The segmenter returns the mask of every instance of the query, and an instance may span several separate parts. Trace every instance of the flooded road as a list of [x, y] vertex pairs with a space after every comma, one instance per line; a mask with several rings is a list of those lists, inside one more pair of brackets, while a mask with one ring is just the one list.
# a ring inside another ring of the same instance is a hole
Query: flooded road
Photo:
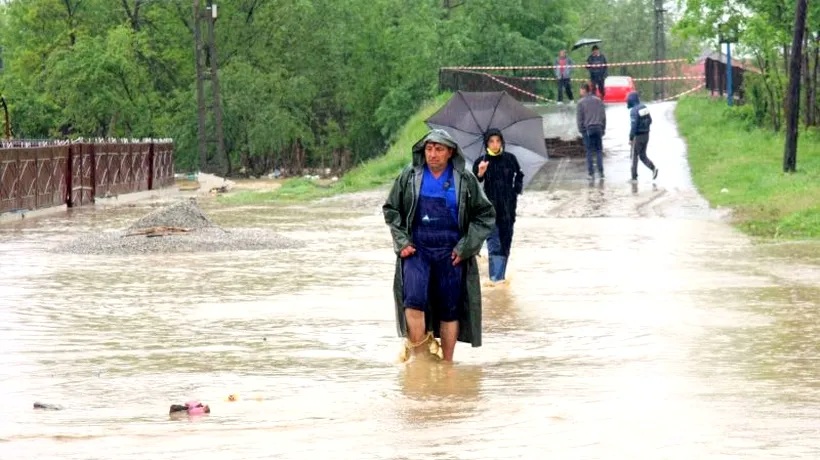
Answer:
[[[303, 249], [247, 252], [116, 257], [51, 254], [48, 249], [87, 231], [124, 228], [152, 209], [148, 203], [106, 210], [86, 209], [0, 226], [0, 459], [226, 459], [313, 458], [378, 459], [525, 459], [549, 457], [580, 459], [820, 458], [820, 245], [813, 243], [765, 244], [753, 242], [718, 220], [690, 185], [683, 146], [670, 120], [672, 104], [657, 106], [649, 154], [662, 170], [654, 187], [645, 168], [635, 189], [629, 182], [625, 108], [613, 107], [606, 139], [606, 181], [590, 185], [576, 161], [552, 162], [524, 195], [510, 262], [508, 286], [484, 289], [484, 347], [456, 346], [456, 365], [396, 364], [401, 342], [395, 335], [391, 289], [394, 263], [388, 231], [381, 218], [382, 191], [339, 197], [308, 205], [227, 208], [207, 201], [202, 208], [222, 227], [266, 227], [307, 244]], [[168, 406], [191, 399], [211, 404], [212, 414], [198, 419], [169, 419]], [[33, 401], [61, 404], [63, 411], [32, 411]]]

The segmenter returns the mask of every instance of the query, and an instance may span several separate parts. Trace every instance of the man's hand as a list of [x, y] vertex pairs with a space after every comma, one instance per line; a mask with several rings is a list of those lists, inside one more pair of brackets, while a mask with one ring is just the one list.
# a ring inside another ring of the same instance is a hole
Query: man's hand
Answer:
[[483, 161], [478, 164], [478, 176], [479, 178], [483, 177], [487, 169], [489, 162], [486, 160]]
[[408, 246], [401, 250], [400, 255], [401, 258], [406, 258], [412, 255], [416, 252], [415, 248], [412, 246]]
[[633, 141], [634, 143], [633, 139], [630, 139], [629, 142], [630, 145], [633, 145]]
[[451, 255], [452, 262], [453, 266], [455, 266], [462, 262], [462, 259], [454, 250]]

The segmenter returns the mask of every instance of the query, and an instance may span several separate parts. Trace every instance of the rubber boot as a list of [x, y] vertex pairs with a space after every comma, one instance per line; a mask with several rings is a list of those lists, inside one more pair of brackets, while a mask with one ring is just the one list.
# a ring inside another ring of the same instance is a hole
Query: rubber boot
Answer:
[[490, 281], [494, 283], [495, 282], [497, 281], [496, 276], [496, 270], [497, 272], [496, 263], [496, 258], [497, 256], [492, 255], [488, 255], [489, 275]]
[[494, 267], [491, 271], [490, 277], [492, 282], [497, 282], [503, 280], [504, 272], [504, 266], [506, 257], [497, 255], [491, 255], [490, 258]]
[[506, 273], [508, 257], [503, 256], [499, 256], [499, 262], [498, 262], [500, 266], [498, 271], [499, 275], [498, 277], [498, 281], [502, 281], [506, 279]]

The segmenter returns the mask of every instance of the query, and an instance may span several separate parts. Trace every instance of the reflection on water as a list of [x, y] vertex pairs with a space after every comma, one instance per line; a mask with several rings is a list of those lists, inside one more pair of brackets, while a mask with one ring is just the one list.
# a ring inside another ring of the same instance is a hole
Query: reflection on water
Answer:
[[[302, 250], [106, 258], [49, 254], [48, 248], [84, 231], [121, 228], [150, 210], [144, 205], [99, 212], [92, 209], [0, 226], [0, 459], [84, 459], [263, 458], [316, 459], [334, 452], [334, 458], [543, 458], [545, 451], [557, 458], [818, 458], [817, 415], [820, 411], [820, 379], [816, 357], [820, 344], [820, 247], [815, 243], [755, 244], [721, 223], [706, 219], [636, 218], [652, 193], [664, 193], [665, 208], [690, 205], [688, 191], [640, 183], [637, 195], [613, 166], [603, 186], [527, 192], [509, 265], [510, 284], [483, 289], [484, 347], [456, 346], [456, 364], [420, 362], [398, 365], [391, 287], [394, 261], [388, 233], [379, 213], [383, 192], [363, 194], [304, 207], [278, 206], [227, 209], [210, 202], [202, 206], [221, 225], [268, 227], [309, 244]], [[212, 413], [206, 417], [174, 419], [168, 416], [168, 406], [195, 399], [210, 405]], [[33, 411], [34, 401], [63, 405], [62, 411]], [[555, 218], [581, 216], [599, 205], [595, 218]], [[480, 268], [486, 280], [486, 258]]]
[[413, 360], [404, 365], [399, 374], [402, 393], [407, 399], [401, 411], [406, 420], [409, 429], [418, 424], [434, 424], [468, 418], [476, 409], [479, 398], [483, 370], [481, 366], [452, 364], [426, 360]]

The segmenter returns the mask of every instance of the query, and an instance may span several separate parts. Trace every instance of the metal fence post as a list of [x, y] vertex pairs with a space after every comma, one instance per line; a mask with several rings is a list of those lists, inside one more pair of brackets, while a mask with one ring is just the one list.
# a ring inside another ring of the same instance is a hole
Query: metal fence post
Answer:
[[155, 169], [154, 163], [155, 159], [154, 150], [154, 143], [153, 141], [149, 144], [148, 163], [148, 190], [153, 190], [154, 172], [154, 167]]
[[66, 178], [65, 176], [66, 190], [65, 204], [70, 208], [74, 206], [73, 199], [73, 149], [71, 143], [67, 147], [68, 151], [67, 166], [65, 170]]

